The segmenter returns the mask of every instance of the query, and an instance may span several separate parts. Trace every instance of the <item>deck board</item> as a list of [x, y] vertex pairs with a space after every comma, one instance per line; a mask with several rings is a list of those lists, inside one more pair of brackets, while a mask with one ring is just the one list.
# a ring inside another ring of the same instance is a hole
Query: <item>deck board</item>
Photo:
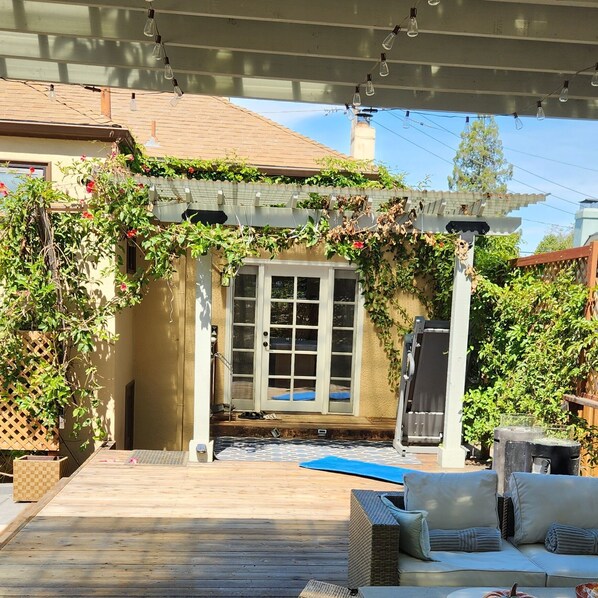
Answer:
[[[89, 597], [101, 596], [296, 597], [311, 577], [346, 586], [349, 498], [351, 488], [397, 489], [396, 485], [357, 477], [302, 469], [296, 463], [256, 462], [219, 462], [178, 467], [127, 464], [129, 452], [104, 451], [97, 454], [4, 546], [0, 554], [0, 596]], [[425, 462], [417, 469], [438, 470], [431, 456], [421, 456]]]

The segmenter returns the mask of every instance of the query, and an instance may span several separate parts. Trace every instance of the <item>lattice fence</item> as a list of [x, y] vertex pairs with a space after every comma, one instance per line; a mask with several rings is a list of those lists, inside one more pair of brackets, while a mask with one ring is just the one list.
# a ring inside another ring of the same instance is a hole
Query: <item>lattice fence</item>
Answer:
[[[13, 398], [19, 390], [12, 384], [6, 394], [0, 398], [0, 450], [47, 451], [59, 451], [58, 429], [48, 429], [28, 413], [24, 412], [17, 407]], [[53, 360], [52, 344], [47, 336], [38, 332], [23, 333], [23, 340], [26, 352], [34, 355], [48, 362]], [[32, 378], [35, 373], [35, 359], [24, 366], [21, 377], [25, 381]], [[28, 385], [28, 392], [36, 398], [43, 396], [44, 388]]]

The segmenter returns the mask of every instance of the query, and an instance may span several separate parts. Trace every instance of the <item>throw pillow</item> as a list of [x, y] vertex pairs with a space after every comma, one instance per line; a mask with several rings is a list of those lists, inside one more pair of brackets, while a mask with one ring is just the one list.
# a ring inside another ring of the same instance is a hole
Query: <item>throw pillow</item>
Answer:
[[497, 551], [501, 551], [501, 536], [500, 532], [497, 528], [483, 527], [476, 527], [460, 530], [430, 530], [429, 532], [431, 551], [480, 552]]
[[406, 511], [395, 506], [384, 494], [381, 499], [399, 524], [399, 549], [403, 552], [421, 560], [433, 560], [430, 554], [430, 545], [429, 534], [425, 511]]
[[457, 530], [475, 527], [499, 527], [497, 500], [498, 477], [495, 471], [484, 471], [468, 473], [440, 473], [410, 472], [404, 474], [405, 506], [407, 510], [424, 510], [428, 512], [427, 520], [430, 529], [450, 529]]
[[545, 548], [549, 551], [558, 554], [564, 554], [581, 555], [583, 554], [594, 555], [598, 554], [598, 529], [586, 529], [558, 523], [553, 523], [548, 530], [545, 540]]

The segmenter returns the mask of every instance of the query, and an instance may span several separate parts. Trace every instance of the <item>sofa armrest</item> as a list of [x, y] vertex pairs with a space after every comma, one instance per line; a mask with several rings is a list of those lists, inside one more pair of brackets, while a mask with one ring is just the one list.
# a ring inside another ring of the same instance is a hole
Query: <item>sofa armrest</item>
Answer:
[[403, 493], [394, 493], [365, 490], [352, 490], [351, 499], [349, 537], [348, 588], [356, 588], [364, 586], [399, 585], [398, 565], [399, 547], [399, 524], [379, 498], [384, 494], [398, 496], [399, 503]]

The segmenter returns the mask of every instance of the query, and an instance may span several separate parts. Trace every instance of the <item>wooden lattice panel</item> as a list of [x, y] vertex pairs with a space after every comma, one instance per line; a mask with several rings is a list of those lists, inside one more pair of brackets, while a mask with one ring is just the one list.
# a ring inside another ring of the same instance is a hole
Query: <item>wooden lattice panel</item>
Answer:
[[[19, 409], [13, 399], [19, 390], [12, 384], [0, 400], [0, 450], [49, 451], [55, 451], [59, 450], [58, 431], [54, 429], [50, 430], [30, 414]], [[51, 340], [44, 334], [37, 332], [27, 332], [22, 335], [26, 353], [50, 362], [54, 359]], [[34, 377], [36, 365], [34, 359], [24, 365], [20, 377], [24, 382]], [[35, 399], [42, 397], [44, 392], [43, 388], [29, 384], [26, 391]]]
[[575, 281], [580, 284], [586, 284], [587, 280], [587, 271], [588, 261], [587, 257], [580, 257], [575, 259], [536, 264], [527, 266], [522, 266], [524, 270], [534, 272], [541, 280], [549, 281], [553, 280], [564, 270], [572, 267]]

